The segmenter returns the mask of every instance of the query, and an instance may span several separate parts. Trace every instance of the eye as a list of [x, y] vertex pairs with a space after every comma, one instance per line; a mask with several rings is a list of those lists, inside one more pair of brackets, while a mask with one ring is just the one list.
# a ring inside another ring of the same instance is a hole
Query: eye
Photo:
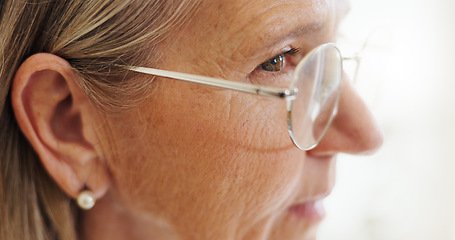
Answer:
[[274, 71], [279, 71], [284, 67], [285, 63], [285, 58], [282, 53], [268, 60], [260, 65], [262, 70], [276, 72]]
[[292, 55], [298, 52], [300, 50], [297, 48], [292, 48], [292, 49], [286, 52], [280, 54], [266, 61], [260, 65], [260, 68], [263, 70], [273, 72], [281, 71], [285, 66], [286, 64], [286, 55]]

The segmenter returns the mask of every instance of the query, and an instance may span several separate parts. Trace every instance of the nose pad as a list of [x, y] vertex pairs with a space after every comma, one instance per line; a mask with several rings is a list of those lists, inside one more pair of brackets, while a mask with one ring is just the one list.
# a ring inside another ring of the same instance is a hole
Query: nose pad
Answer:
[[327, 155], [340, 152], [352, 154], [367, 154], [375, 152], [382, 145], [384, 137], [382, 132], [373, 117], [371, 113], [363, 101], [353, 88], [350, 82], [344, 77], [341, 95], [338, 107], [338, 112], [324, 137], [320, 142], [317, 147], [309, 151], [308, 154], [321, 155]]

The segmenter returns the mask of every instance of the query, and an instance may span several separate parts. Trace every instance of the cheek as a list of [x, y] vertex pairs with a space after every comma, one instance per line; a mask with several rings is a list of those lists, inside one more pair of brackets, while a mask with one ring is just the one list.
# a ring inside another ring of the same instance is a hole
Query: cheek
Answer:
[[[162, 142], [166, 139], [173, 142], [164, 142], [173, 144], [175, 148], [179, 148], [201, 144], [206, 148], [215, 147], [228, 149], [232, 147], [265, 152], [273, 152], [281, 150], [295, 148], [289, 137], [286, 118], [287, 113], [285, 100], [265, 97], [251, 94], [227, 90], [222, 90], [186, 83], [177, 82], [172, 85], [168, 84], [156, 96], [156, 100], [146, 106], [143, 112], [150, 112], [150, 106], [153, 106], [154, 114], [148, 117], [146, 124], [155, 131], [160, 131], [155, 138]], [[170, 91], [167, 89], [175, 89]]]
[[234, 145], [252, 150], [266, 152], [273, 152], [285, 149], [291, 149], [293, 146], [288, 134], [286, 118], [286, 101], [279, 99], [270, 99], [252, 95], [240, 96], [230, 105], [231, 111], [229, 118], [229, 124], [225, 127], [229, 128], [232, 134], [225, 137], [224, 138], [228, 143]]
[[[114, 178], [120, 193], [127, 204], [133, 206], [136, 211], [156, 213], [182, 225], [187, 225], [189, 221], [199, 221], [207, 225], [228, 219], [239, 221], [254, 221], [281, 208], [286, 202], [297, 184], [303, 163], [285, 149], [294, 148], [288, 136], [285, 119], [284, 102], [274, 101], [247, 94], [238, 95], [225, 91], [211, 91], [203, 94], [197, 86], [189, 91], [162, 91], [140, 107], [140, 114], [132, 114], [124, 120], [116, 121], [118, 159], [112, 168]], [[167, 89], [182, 89], [176, 86]]]

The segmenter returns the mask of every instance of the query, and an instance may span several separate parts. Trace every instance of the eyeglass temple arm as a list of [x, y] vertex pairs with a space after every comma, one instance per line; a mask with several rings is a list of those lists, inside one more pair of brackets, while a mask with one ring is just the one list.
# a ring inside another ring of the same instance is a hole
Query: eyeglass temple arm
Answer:
[[356, 53], [352, 56], [348, 57], [343, 57], [343, 61], [354, 61], [356, 65], [355, 66], [354, 74], [353, 77], [352, 81], [355, 83], [356, 83], [359, 70], [360, 63], [362, 58], [361, 53]]
[[358, 62], [362, 59], [361, 58], [360, 54], [355, 54], [355, 55], [348, 57], [343, 57], [343, 61], [353, 61]]
[[265, 96], [272, 97], [282, 98], [286, 98], [294, 96], [295, 92], [289, 89], [283, 89], [250, 84], [209, 77], [198, 75], [177, 72], [158, 69], [142, 67], [128, 66], [127, 68], [132, 71], [156, 76], [170, 78], [193, 83], [227, 89], [233, 90]]

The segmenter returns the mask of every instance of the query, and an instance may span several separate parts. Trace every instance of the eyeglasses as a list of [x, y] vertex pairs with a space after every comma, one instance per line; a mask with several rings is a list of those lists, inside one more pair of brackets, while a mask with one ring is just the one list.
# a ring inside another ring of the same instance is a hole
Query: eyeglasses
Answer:
[[341, 91], [343, 69], [342, 65], [343, 59], [336, 45], [332, 43], [326, 43], [315, 48], [304, 57], [296, 66], [293, 73], [292, 79], [288, 88], [279, 88], [238, 82], [203, 76], [170, 71], [143, 67], [128, 66], [129, 70], [137, 72], [156, 76], [169, 78], [215, 87], [249, 93], [286, 100], [286, 105], [288, 132], [292, 141], [299, 149], [307, 151], [315, 148], [324, 136], [337, 113], [339, 100]]
[[[389, 60], [392, 53], [391, 30], [388, 26], [379, 26], [372, 30], [364, 32], [356, 30], [356, 32], [345, 32], [337, 37], [337, 46], [343, 49], [343, 53], [348, 53], [349, 58], [344, 58], [343, 64], [344, 74], [352, 80], [353, 86], [367, 106], [374, 111], [380, 102], [383, 96], [384, 82], [389, 72]], [[345, 60], [350, 60], [349, 63]]]

